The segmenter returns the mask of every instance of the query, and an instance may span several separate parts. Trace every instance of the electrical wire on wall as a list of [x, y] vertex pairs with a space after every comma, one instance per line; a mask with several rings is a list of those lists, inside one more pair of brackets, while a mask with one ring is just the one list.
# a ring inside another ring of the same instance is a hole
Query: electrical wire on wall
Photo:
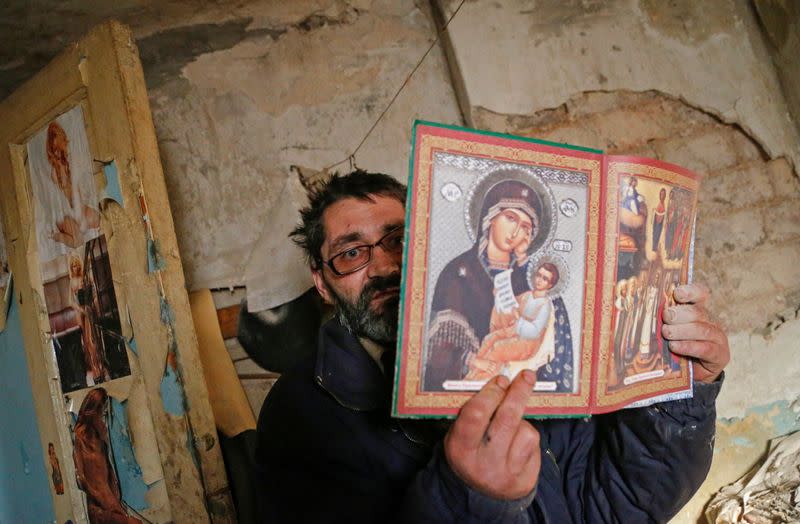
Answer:
[[423, 63], [432, 50], [440, 40], [441, 36], [447, 29], [449, 25], [464, 4], [465, 0], [461, 0], [458, 6], [442, 27], [437, 33], [433, 41], [406, 78], [384, 109], [352, 152], [347, 157], [340, 161], [325, 167], [323, 171], [327, 171], [345, 162], [350, 162], [351, 171], [356, 168], [355, 156], [374, 130], [408, 84], [413, 76]]

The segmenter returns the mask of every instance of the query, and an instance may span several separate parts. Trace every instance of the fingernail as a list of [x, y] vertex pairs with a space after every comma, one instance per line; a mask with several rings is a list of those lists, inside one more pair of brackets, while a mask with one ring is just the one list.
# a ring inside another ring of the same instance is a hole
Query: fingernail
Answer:
[[671, 333], [671, 329], [667, 326], [663, 326], [662, 329], [662, 335], [665, 337], [669, 337]]
[[501, 375], [497, 376], [496, 381], [497, 385], [503, 389], [507, 389], [509, 387], [510, 383], [509, 378], [504, 375]]
[[536, 380], [536, 376], [534, 372], [530, 369], [526, 369], [522, 371], [523, 380], [527, 383], [532, 386], [535, 384]]
[[673, 308], [667, 308], [665, 312], [664, 317], [666, 321], [671, 321], [675, 319], [676, 313], [675, 309]]
[[676, 300], [683, 300], [687, 298], [687, 293], [685, 289], [685, 287], [681, 286], [676, 289], [674, 293]]

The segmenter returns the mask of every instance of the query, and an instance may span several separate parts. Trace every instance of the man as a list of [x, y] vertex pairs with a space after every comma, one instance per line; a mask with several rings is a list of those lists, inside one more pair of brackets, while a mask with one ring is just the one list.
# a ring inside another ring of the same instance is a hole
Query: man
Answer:
[[337, 316], [321, 328], [317, 356], [284, 374], [269, 394], [259, 418], [256, 460], [263, 519], [268, 522], [638, 522], [665, 521], [677, 512], [703, 480], [710, 464], [715, 421], [714, 400], [720, 386], [718, 378], [728, 359], [727, 339], [718, 326], [708, 320], [703, 306], [709, 293], [699, 286], [682, 286], [675, 291], [679, 304], [665, 312], [664, 334], [675, 352], [694, 358], [696, 385], [694, 398], [579, 420], [526, 421], [521, 417], [537, 377], [526, 369], [512, 382], [501, 376], [493, 379], [463, 407], [443, 439], [428, 427], [389, 418], [391, 376], [386, 376], [395, 336], [401, 260], [400, 230], [404, 219], [404, 187], [388, 176], [359, 172], [334, 178], [314, 195], [293, 237], [307, 251], [315, 284], [324, 299], [336, 306]]

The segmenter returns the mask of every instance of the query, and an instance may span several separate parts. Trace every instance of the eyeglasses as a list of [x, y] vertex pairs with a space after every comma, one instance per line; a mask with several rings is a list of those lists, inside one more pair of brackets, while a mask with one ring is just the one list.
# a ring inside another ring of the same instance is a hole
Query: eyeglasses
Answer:
[[372, 256], [372, 251], [374, 247], [379, 246], [388, 254], [393, 255], [399, 255], [403, 252], [404, 238], [404, 226], [398, 226], [387, 233], [374, 244], [364, 244], [351, 247], [335, 255], [328, 260], [323, 262], [337, 275], [342, 276], [358, 271], [370, 263]]

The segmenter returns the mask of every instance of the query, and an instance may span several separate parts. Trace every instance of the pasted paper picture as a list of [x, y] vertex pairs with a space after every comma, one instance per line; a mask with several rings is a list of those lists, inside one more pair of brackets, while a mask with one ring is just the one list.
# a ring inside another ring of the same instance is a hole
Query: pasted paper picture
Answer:
[[41, 273], [54, 351], [58, 365], [62, 389], [65, 393], [129, 375], [130, 370], [113, 283], [106, 240], [100, 229], [100, 216], [87, 135], [81, 106], [77, 106], [52, 121], [42, 130], [31, 138], [27, 145], [28, 161], [34, 198], [35, 225]]
[[676, 285], [687, 281], [698, 178], [680, 167], [648, 159], [602, 155], [600, 151], [417, 121], [409, 186], [401, 324], [393, 410], [397, 416], [450, 416], [489, 379], [501, 373], [512, 378], [523, 369], [533, 369], [538, 377], [528, 414], [573, 415], [605, 412], [634, 404], [691, 396], [691, 373], [687, 361], [673, 357], [660, 335], [661, 315]]

